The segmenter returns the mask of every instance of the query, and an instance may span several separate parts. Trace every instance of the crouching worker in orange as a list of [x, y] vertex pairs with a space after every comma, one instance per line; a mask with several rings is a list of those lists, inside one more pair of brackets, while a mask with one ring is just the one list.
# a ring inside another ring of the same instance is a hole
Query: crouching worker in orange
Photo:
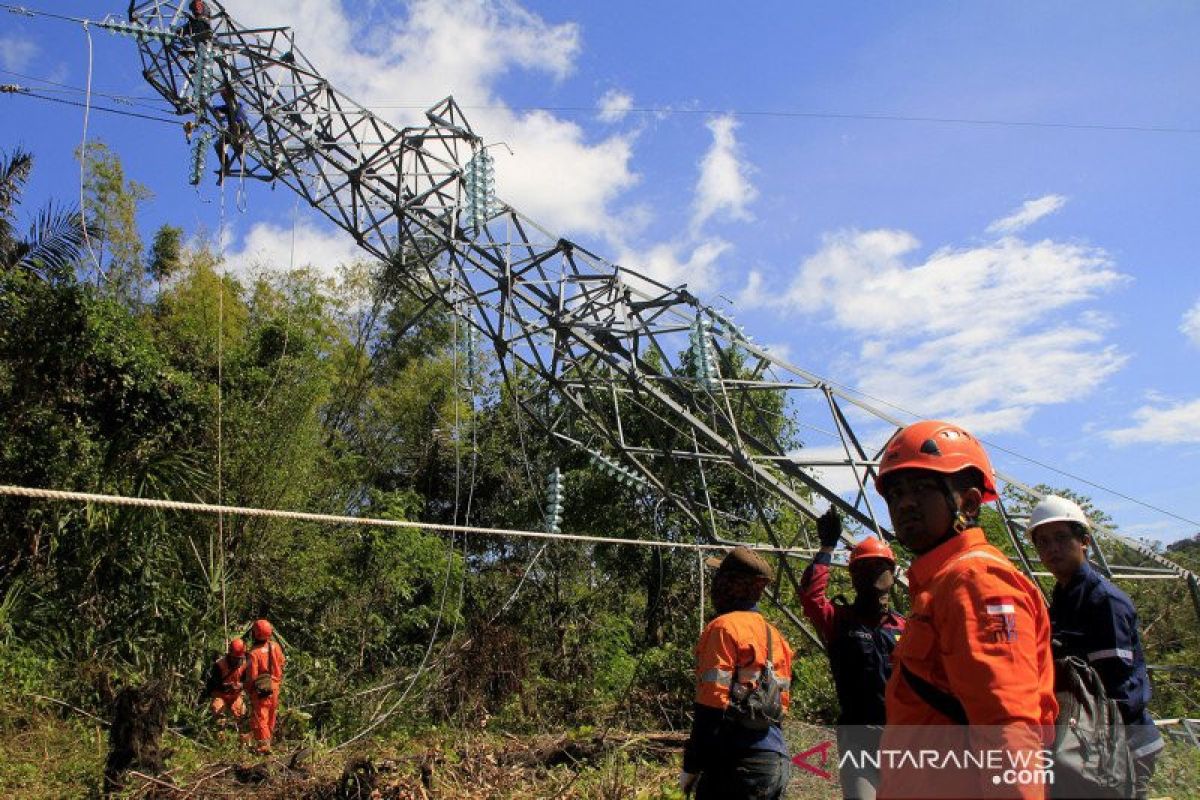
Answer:
[[1048, 612], [1038, 587], [987, 541], [978, 521], [982, 503], [998, 499], [990, 464], [982, 445], [964, 429], [944, 422], [926, 421], [907, 426], [892, 437], [882, 455], [876, 487], [886, 501], [897, 539], [914, 554], [908, 573], [911, 604], [906, 629], [893, 654], [894, 666], [885, 694], [886, 726], [882, 740], [880, 798], [1043, 798], [1046, 794], [1057, 710]]
[[242, 639], [234, 638], [229, 643], [227, 653], [214, 661], [210, 669], [206, 685], [206, 691], [210, 700], [209, 710], [216, 721], [223, 726], [226, 722], [225, 714], [227, 710], [235, 723], [245, 717], [246, 709], [242, 694], [242, 684], [246, 663], [246, 649]]
[[251, 731], [257, 752], [267, 754], [271, 753], [271, 740], [274, 732], [280, 692], [286, 659], [280, 646], [272, 640], [273, 628], [267, 620], [261, 618], [252, 625], [253, 646], [250, 651], [247, 665], [244, 674], [245, 687], [251, 703]]
[[680, 786], [686, 796], [695, 791], [697, 800], [722, 800], [734, 798], [781, 799], [790, 778], [790, 755], [780, 727], [790, 701], [792, 650], [780, 632], [758, 612], [757, 603], [773, 576], [770, 566], [747, 547], [736, 547], [721, 561], [708, 559], [709, 566], [719, 566], [710, 589], [717, 616], [705, 628], [697, 645], [696, 688], [693, 725], [684, 755]]

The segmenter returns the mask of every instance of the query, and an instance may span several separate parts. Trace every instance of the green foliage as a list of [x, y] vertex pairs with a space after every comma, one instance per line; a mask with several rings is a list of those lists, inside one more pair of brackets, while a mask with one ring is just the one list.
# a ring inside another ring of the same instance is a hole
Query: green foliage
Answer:
[[[565, 477], [564, 530], [691, 542], [711, 533], [767, 542], [773, 532], [795, 537], [807, 523], [783, 506], [756, 517], [754, 491], [719, 465], [706, 470], [705, 484], [721, 507], [743, 518], [718, 517], [711, 532], [694, 464], [666, 464], [680, 503], [663, 502], [646, 487], [623, 485], [579, 452], [564, 453], [531, 425], [519, 407], [543, 387], [519, 368], [508, 384], [448, 314], [404, 295], [378, 290], [374, 265], [353, 264], [333, 275], [315, 270], [229, 275], [212, 244], [188, 245], [181, 229], [165, 225], [155, 233], [147, 266], [135, 220], [146, 194], [101, 144], [88, 150], [88, 210], [108, 278], [92, 281], [90, 260], [49, 225], [19, 238], [12, 223], [29, 164], [18, 154], [0, 162], [0, 471], [8, 483], [383, 519], [527, 528], [542, 526], [544, 475], [557, 466]], [[199, 693], [210, 662], [258, 616], [272, 619], [288, 653], [284, 735], [326, 744], [343, 741], [392, 708], [375, 732], [383, 741], [446, 725], [538, 731], [623, 725], [686, 728], [691, 707], [694, 641], [711, 612], [700, 607], [701, 568], [694, 552], [445, 534], [424, 529], [322, 524], [236, 515], [200, 516], [103, 505], [56, 504], [0, 498], [0, 686], [61, 699], [102, 715], [122, 684], [167, 676], [174, 680], [172, 723], [225, 753], [230, 747], [210, 737]], [[1183, 619], [1184, 594], [1146, 581], [1135, 593], [1153, 661], [1192, 664], [1200, 643]], [[837, 706], [825, 655], [788, 630], [794, 650], [793, 717], [797, 724], [833, 721]], [[782, 392], [756, 388], [734, 408], [745, 434], [787, 450], [800, 445]], [[624, 441], [649, 448], [690, 448], [651, 405], [622, 415]], [[46, 722], [45, 746], [61, 747], [63, 782], [95, 771], [97, 758], [68, 739], [78, 733], [57, 718]], [[1186, 672], [1158, 679], [1154, 710], [1181, 714], [1198, 694]], [[0, 789], [9, 794], [30, 780], [31, 754], [7, 746], [0, 726]], [[638, 767], [622, 760], [580, 780], [581, 790], [620, 793]], [[737, 347], [719, 353], [721, 375], [751, 377]], [[689, 389], [676, 397], [704, 415], [719, 398]], [[1013, 553], [997, 516], [982, 521], [994, 543]], [[0, 708], [0, 725], [34, 716], [11, 705]], [[797, 607], [787, 576], [778, 585], [785, 604]], [[663, 366], [651, 351], [641, 365], [649, 374]], [[195, 747], [180, 743], [180, 764], [197, 757]], [[837, 572], [833, 591], [846, 591], [845, 572]]]
[[181, 266], [183, 254], [183, 228], [163, 224], [156, 232], [151, 249], [151, 257], [148, 267], [150, 276], [155, 280], [160, 282], [171, 277]]
[[78, 213], [49, 205], [37, 214], [28, 234], [22, 238], [16, 234], [15, 208], [32, 169], [33, 159], [28, 153], [16, 150], [0, 159], [0, 269], [27, 269], [38, 273], [48, 279], [59, 279], [72, 267], [83, 241], [82, 223]]
[[84, 192], [82, 213], [91, 238], [96, 284], [106, 289], [106, 294], [127, 303], [140, 301], [143, 289], [142, 279], [145, 272], [143, 243], [137, 225], [138, 208], [153, 195], [148, 188], [134, 181], [127, 180], [122, 162], [103, 142], [92, 140], [75, 155], [81, 161], [84, 174]]
[[838, 716], [838, 702], [829, 667], [828, 659], [823, 653], [799, 655], [793, 662], [792, 704], [790, 713], [794, 718], [811, 723], [819, 722], [832, 725]]

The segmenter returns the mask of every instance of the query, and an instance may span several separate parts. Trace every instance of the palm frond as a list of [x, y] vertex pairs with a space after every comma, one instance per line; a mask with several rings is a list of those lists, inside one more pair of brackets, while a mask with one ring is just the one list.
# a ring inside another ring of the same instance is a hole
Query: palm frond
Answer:
[[13, 207], [19, 199], [22, 189], [32, 170], [33, 158], [31, 154], [20, 149], [16, 149], [7, 154], [0, 155], [0, 217], [8, 217], [11, 213]]
[[18, 248], [16, 266], [41, 272], [45, 277], [60, 276], [74, 266], [81, 254], [84, 240], [81, 216], [76, 210], [48, 206], [39, 213], [30, 229], [23, 247]]

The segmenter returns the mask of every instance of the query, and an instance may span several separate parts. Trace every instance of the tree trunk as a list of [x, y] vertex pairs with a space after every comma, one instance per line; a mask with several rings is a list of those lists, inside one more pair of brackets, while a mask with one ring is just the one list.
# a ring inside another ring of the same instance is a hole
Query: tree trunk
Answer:
[[118, 792], [123, 788], [125, 772], [133, 770], [153, 776], [163, 773], [164, 762], [159, 742], [167, 724], [168, 691], [162, 684], [152, 682], [142, 686], [125, 688], [117, 695], [109, 738], [109, 752], [105, 767], [104, 784], [106, 793]]

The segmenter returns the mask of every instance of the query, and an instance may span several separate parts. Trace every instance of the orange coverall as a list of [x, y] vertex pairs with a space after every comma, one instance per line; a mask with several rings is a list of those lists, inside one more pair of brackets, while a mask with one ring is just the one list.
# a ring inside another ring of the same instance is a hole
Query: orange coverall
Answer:
[[242, 695], [243, 676], [246, 666], [244, 661], [236, 666], [231, 665], [227, 656], [222, 656], [213, 663], [214, 677], [219, 677], [220, 683], [211, 691], [210, 712], [218, 719], [227, 708], [236, 720], [245, 716], [246, 710]]
[[[987, 543], [983, 530], [972, 527], [913, 560], [908, 575], [912, 604], [907, 627], [893, 654], [895, 667], [886, 689], [887, 723], [880, 750], [916, 750], [933, 745], [944, 750], [998, 750], [1025, 757], [1051, 746], [1057, 712], [1048, 612], [1039, 589], [998, 550]], [[945, 798], [961, 788], [963, 797], [1004, 797], [1040, 800], [1046, 795], [1046, 786], [999, 778], [991, 767], [959, 771], [940, 784], [937, 771], [903, 765], [890, 769], [883, 762], [879, 798]], [[959, 701], [970, 727], [957, 725], [922, 698], [901, 667]], [[1026, 762], [1037, 766], [1038, 757]], [[1010, 755], [1001, 760], [1010, 765]]]
[[[707, 625], [696, 648], [697, 664], [696, 668], [697, 688], [695, 700], [699, 704], [722, 710], [728, 705], [730, 688], [734, 682], [752, 684], [766, 662], [766, 625], [770, 625], [760, 613], [751, 611], [735, 611], [718, 616]], [[777, 680], [790, 681], [793, 651], [776, 627], [772, 626], [772, 663]], [[790, 704], [790, 692], [785, 689], [781, 698], [785, 711]]]
[[[773, 725], [764, 731], [751, 731], [723, 724], [724, 711], [729, 704], [731, 687], [739, 683], [749, 685], [756, 681], [766, 662], [768, 621], [757, 611], [731, 611], [718, 616], [705, 626], [696, 649], [696, 688], [693, 726], [684, 754], [683, 771], [694, 774], [717, 768], [718, 763], [741, 757], [747, 750], [763, 750], [776, 752], [786, 759], [789, 753], [780, 727]], [[792, 650], [777, 628], [771, 625], [772, 664], [776, 680], [781, 690], [781, 700], [785, 713], [790, 704], [790, 683], [792, 664]]]
[[[280, 646], [272, 640], [255, 644], [249, 652], [244, 675], [246, 691], [250, 699], [251, 711], [250, 725], [252, 734], [260, 750], [268, 752], [275, 727], [279, 696], [286, 659]], [[254, 685], [257, 677], [264, 673], [272, 676], [272, 693], [267, 697], [260, 696]]]

